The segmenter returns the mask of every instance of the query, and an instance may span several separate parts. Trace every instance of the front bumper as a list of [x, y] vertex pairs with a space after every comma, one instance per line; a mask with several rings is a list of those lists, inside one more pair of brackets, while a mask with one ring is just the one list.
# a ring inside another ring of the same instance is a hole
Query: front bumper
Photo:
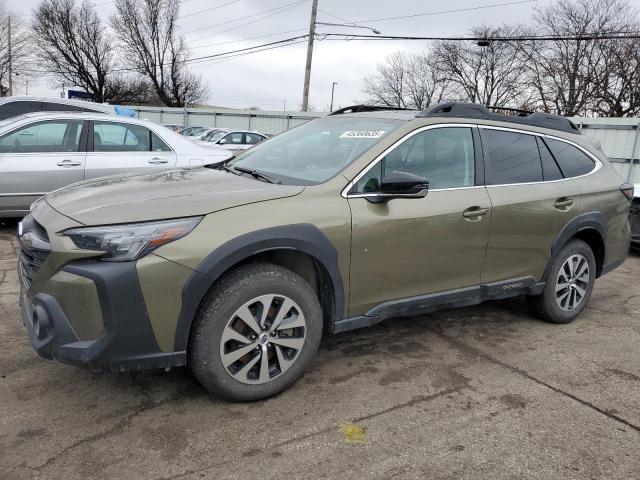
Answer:
[[91, 280], [96, 285], [105, 331], [97, 338], [90, 340], [80, 340], [56, 298], [46, 293], [26, 291], [20, 294], [22, 318], [33, 347], [41, 356], [74, 365], [87, 367], [95, 371], [123, 371], [160, 368], [166, 369], [186, 364], [186, 352], [162, 352], [155, 339], [138, 280], [135, 262], [110, 263], [91, 260], [86, 260], [65, 264], [62, 271]]

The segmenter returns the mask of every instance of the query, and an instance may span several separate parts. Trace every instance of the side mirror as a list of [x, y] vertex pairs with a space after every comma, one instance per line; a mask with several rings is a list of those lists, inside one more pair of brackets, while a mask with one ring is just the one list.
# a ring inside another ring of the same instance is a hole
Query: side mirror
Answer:
[[385, 176], [381, 181], [380, 194], [375, 196], [367, 197], [372, 203], [383, 203], [394, 198], [424, 198], [427, 194], [429, 187], [429, 181], [425, 178], [421, 176], [401, 171], [393, 171]]
[[220, 144], [224, 144], [228, 141], [227, 140], [223, 138], [224, 139], [221, 139], [216, 143]]

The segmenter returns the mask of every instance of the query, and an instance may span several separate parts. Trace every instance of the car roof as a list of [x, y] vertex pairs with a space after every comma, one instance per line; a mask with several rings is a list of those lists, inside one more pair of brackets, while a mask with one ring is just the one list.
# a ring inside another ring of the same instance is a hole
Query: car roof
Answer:
[[15, 102], [40, 102], [53, 103], [63, 105], [75, 106], [81, 108], [89, 108], [106, 112], [114, 112], [114, 105], [97, 103], [87, 101], [55, 98], [51, 97], [23, 96], [15, 96], [0, 98], [0, 105]]
[[113, 115], [115, 114], [96, 112], [85, 112], [63, 111], [48, 111], [46, 112], [33, 112], [27, 113], [8, 119], [10, 123], [23, 119], [40, 119], [44, 120], [64, 118], [65, 119], [92, 120], [98, 120], [113, 121], [133, 123], [141, 123], [148, 122], [148, 120], [138, 118]]

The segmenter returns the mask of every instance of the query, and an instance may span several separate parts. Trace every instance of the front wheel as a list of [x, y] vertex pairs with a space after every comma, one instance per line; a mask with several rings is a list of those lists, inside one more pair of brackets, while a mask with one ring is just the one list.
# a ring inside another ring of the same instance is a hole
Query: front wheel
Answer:
[[588, 303], [594, 286], [596, 269], [595, 257], [589, 245], [582, 240], [574, 239], [564, 246], [557, 256], [553, 259], [550, 271], [543, 294], [535, 297], [528, 297], [528, 303], [534, 314], [551, 323], [564, 324], [572, 322], [584, 309]]
[[302, 277], [287, 269], [272, 264], [255, 264], [241, 267], [227, 275], [205, 298], [196, 319], [190, 342], [189, 360], [192, 371], [207, 390], [215, 396], [234, 401], [251, 401], [266, 398], [281, 392], [303, 375], [317, 351], [322, 334], [323, 320], [321, 308], [314, 290]]

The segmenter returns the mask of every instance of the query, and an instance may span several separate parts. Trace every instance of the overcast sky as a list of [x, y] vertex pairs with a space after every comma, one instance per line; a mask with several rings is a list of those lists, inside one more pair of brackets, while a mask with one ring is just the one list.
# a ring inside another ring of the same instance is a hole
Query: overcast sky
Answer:
[[[231, 0], [183, 0], [179, 25], [191, 48], [193, 58], [235, 50], [303, 34], [309, 26], [311, 0], [288, 9], [256, 15], [260, 12], [293, 3], [294, 0], [244, 0], [203, 13], [196, 12], [227, 3]], [[282, 110], [285, 102], [288, 110], [298, 110], [301, 101], [306, 51], [306, 42], [281, 48], [227, 60], [190, 65], [190, 69], [204, 78], [209, 88], [209, 104], [239, 108], [258, 106], [264, 110]], [[362, 98], [362, 78], [375, 70], [376, 65], [395, 49], [418, 53], [427, 47], [427, 43], [415, 41], [334, 41], [322, 40], [315, 43], [311, 82], [310, 105], [320, 110], [329, 108], [332, 81], [337, 83], [335, 105], [349, 105]], [[366, 21], [385, 35], [449, 36], [463, 34], [471, 27], [479, 24], [526, 23], [531, 17], [534, 6], [547, 4], [552, 0], [538, 0], [530, 2], [461, 12], [452, 12], [406, 19]], [[449, 0], [445, 1], [411, 0], [320, 0], [318, 21], [342, 23], [337, 17], [353, 22], [447, 10], [452, 10], [507, 3], [511, 0]], [[7, 0], [7, 8], [28, 20], [38, 0]], [[53, 90], [46, 79], [29, 84], [29, 94], [59, 96], [59, 91]], [[114, 1], [94, 0], [106, 24], [114, 9]], [[318, 32], [345, 32], [370, 33], [364, 30], [322, 26]], [[279, 34], [251, 40], [243, 39], [268, 34]], [[25, 93], [22, 85], [17, 93]]]

